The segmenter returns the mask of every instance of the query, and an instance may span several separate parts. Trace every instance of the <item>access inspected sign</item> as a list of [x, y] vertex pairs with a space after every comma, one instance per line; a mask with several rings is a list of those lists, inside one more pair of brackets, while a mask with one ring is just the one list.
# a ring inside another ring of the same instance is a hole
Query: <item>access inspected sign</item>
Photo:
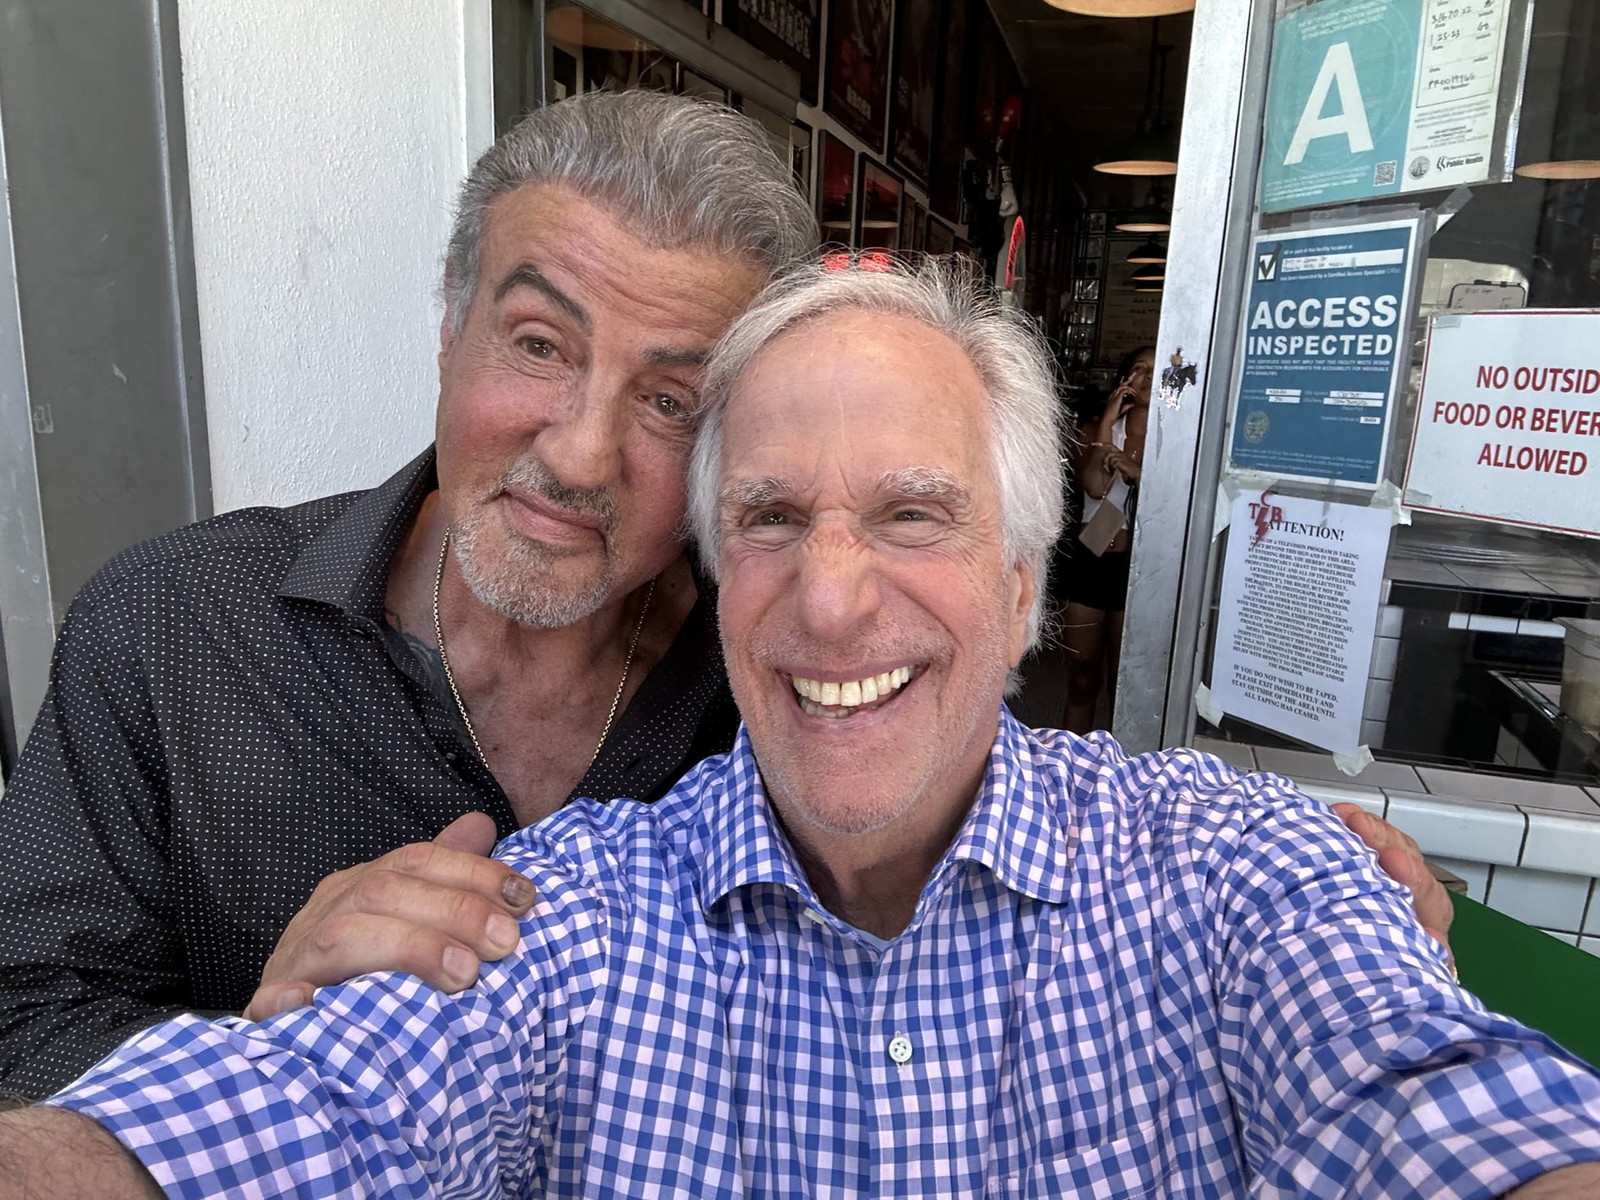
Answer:
[[1600, 537], [1600, 310], [1523, 310], [1435, 315], [1431, 323], [1404, 495], [1412, 508]]
[[1235, 467], [1291, 479], [1375, 488], [1383, 477], [1391, 411], [1403, 354], [1417, 220], [1411, 219], [1258, 235], [1253, 245], [1251, 277], [1244, 320], [1240, 378], [1235, 399], [1229, 458]]

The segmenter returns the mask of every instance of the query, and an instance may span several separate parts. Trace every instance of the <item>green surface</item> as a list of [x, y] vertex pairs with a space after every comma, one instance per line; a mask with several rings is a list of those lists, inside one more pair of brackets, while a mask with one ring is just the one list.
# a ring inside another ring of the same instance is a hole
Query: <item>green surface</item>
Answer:
[[1465, 897], [1456, 894], [1450, 938], [1462, 984], [1480, 997], [1489, 1009], [1506, 1014], [1546, 1034], [1590, 1064], [1600, 1064], [1600, 958], [1581, 950]]

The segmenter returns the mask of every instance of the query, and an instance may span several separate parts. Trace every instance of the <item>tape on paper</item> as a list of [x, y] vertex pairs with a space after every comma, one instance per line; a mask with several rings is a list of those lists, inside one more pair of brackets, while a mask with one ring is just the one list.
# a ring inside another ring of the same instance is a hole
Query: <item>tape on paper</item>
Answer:
[[1363, 744], [1358, 746], [1354, 752], [1347, 754], [1336, 754], [1332, 756], [1333, 762], [1340, 772], [1349, 776], [1359, 775], [1365, 768], [1374, 762], [1374, 757], [1368, 745]]

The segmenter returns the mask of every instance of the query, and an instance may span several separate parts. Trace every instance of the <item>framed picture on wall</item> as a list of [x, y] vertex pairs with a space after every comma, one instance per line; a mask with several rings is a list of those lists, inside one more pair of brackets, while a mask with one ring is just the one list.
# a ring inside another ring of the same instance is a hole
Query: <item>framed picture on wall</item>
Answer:
[[890, 50], [890, 0], [829, 0], [826, 66], [823, 82], [823, 110], [857, 137], [874, 153], [883, 153], [888, 96], [888, 62]]
[[861, 181], [858, 189], [860, 214], [859, 229], [855, 244], [860, 248], [874, 247], [894, 249], [899, 246], [903, 185], [901, 180], [881, 164], [861, 155]]
[[889, 157], [891, 164], [909, 178], [927, 188], [933, 151], [933, 133], [939, 59], [939, 36], [942, 25], [944, 4], [939, 0], [904, 0], [896, 6], [895, 25], [894, 79], [890, 101], [890, 132]]
[[824, 129], [820, 135], [820, 168], [817, 210], [823, 243], [849, 244], [853, 235], [857, 175], [854, 150], [845, 142]]
[[929, 206], [931, 211], [952, 220], [957, 216], [960, 200], [960, 170], [965, 157], [965, 112], [970, 51], [967, 36], [969, 5], [977, 0], [946, 0], [943, 35], [939, 40], [936, 115], [929, 183]]
[[929, 254], [946, 255], [954, 252], [956, 240], [954, 229], [947, 223], [930, 214], [927, 225], [926, 240], [926, 249]]
[[790, 144], [791, 162], [797, 183], [804, 195], [809, 198], [813, 197], [813, 146], [814, 136], [812, 128], [804, 122], [794, 121], [790, 128]]
[[926, 208], [908, 194], [903, 198], [898, 249], [907, 252], [920, 252], [923, 248], [923, 242], [926, 220]]
[[820, 0], [723, 0], [722, 13], [724, 25], [762, 53], [795, 69], [800, 75], [800, 99], [806, 103], [816, 105], [820, 56]]

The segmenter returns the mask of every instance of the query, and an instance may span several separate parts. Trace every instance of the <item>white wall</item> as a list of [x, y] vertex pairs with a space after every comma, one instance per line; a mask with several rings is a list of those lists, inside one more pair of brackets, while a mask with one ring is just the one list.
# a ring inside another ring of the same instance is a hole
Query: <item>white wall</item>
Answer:
[[436, 392], [437, 280], [455, 186], [492, 135], [488, 0], [181, 0], [180, 25], [198, 300], [215, 510], [254, 504], [285, 504], [379, 482], [430, 441]]

